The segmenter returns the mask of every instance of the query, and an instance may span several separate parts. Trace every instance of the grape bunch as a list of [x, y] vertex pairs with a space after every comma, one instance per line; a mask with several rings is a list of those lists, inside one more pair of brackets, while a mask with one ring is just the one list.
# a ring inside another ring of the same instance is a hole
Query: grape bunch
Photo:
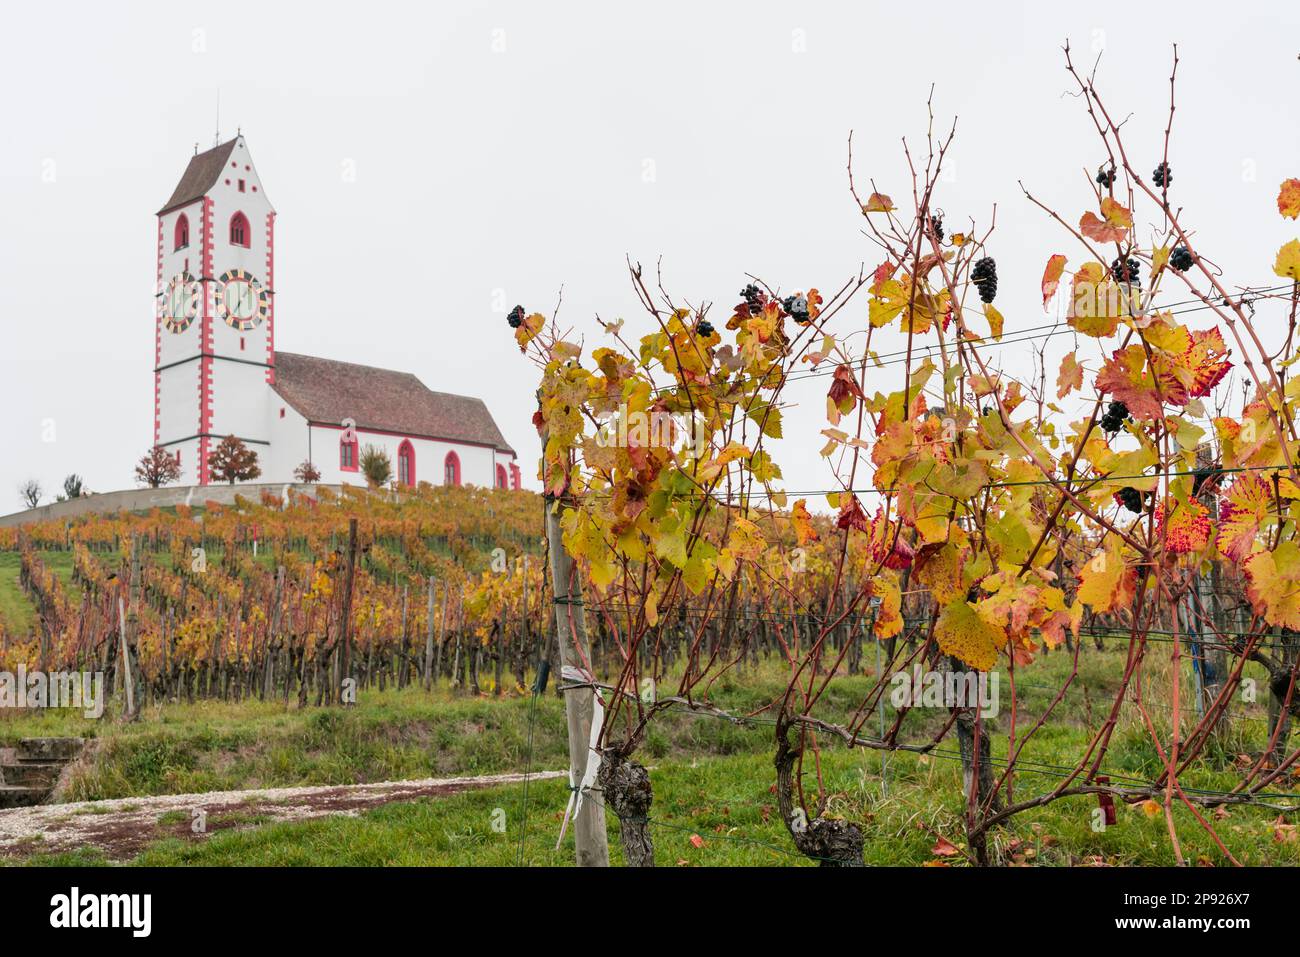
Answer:
[[797, 324], [808, 324], [811, 320], [806, 297], [799, 295], [793, 295], [783, 300], [782, 304], [785, 311]]
[[1111, 272], [1116, 282], [1140, 284], [1140, 262], [1132, 257], [1126, 258], [1121, 257], [1114, 260], [1111, 267]]
[[1116, 176], [1116, 171], [1114, 167], [1101, 170], [1097, 173], [1096, 182], [1104, 188], [1109, 189], [1113, 186]]
[[714, 332], [714, 327], [706, 320], [701, 320], [696, 327], [697, 334], [706, 338], [712, 336]]
[[1172, 172], [1167, 162], [1163, 161], [1153, 171], [1153, 179], [1156, 185], [1166, 189], [1172, 182]]
[[509, 325], [513, 328], [518, 329], [522, 324], [525, 314], [524, 308], [520, 305], [516, 305], [509, 313], [507, 319]]
[[1143, 498], [1142, 494], [1132, 487], [1124, 487], [1114, 495], [1116, 502], [1129, 511], [1139, 515], [1143, 512]]
[[1194, 261], [1190, 252], [1186, 246], [1180, 245], [1174, 248], [1169, 259], [1169, 263], [1174, 270], [1180, 273], [1192, 268]]
[[750, 315], [756, 315], [762, 311], [764, 303], [764, 296], [761, 290], [755, 284], [748, 284], [742, 289], [741, 294], [745, 304], [748, 308]]
[[931, 217], [931, 226], [937, 239], [941, 242], [945, 239], [945, 235], [942, 216]]
[[1127, 406], [1121, 401], [1111, 401], [1101, 420], [1101, 427], [1105, 433], [1117, 433], [1131, 416]]
[[977, 287], [980, 298], [984, 303], [992, 303], [996, 295], [997, 289], [997, 277], [995, 260], [990, 257], [983, 257], [975, 263], [971, 273], [971, 280]]

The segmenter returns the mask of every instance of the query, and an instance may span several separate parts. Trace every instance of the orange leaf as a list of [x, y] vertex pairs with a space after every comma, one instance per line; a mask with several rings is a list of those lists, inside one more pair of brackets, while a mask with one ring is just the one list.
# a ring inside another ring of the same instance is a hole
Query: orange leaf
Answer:
[[884, 194], [873, 192], [869, 197], [867, 203], [863, 205], [863, 213], [880, 212], [887, 212], [892, 211], [895, 207], [890, 197]]
[[1043, 275], [1041, 287], [1044, 308], [1055, 294], [1062, 276], [1067, 259], [1066, 255], [1056, 254], [1049, 258]]
[[705, 847], [705, 841], [699, 834], [692, 834], [689, 839], [690, 844], [698, 849]]
[[931, 850], [931, 854], [942, 857], [947, 857], [960, 855], [960, 850], [953, 844], [942, 836], [938, 836], [936, 843]]
[[1058, 398], [1063, 398], [1070, 392], [1081, 388], [1083, 381], [1083, 367], [1078, 362], [1074, 353], [1067, 353], [1063, 358], [1061, 363], [1057, 381], [1058, 390], [1057, 394]]
[[1295, 219], [1300, 215], [1300, 179], [1290, 178], [1281, 184], [1280, 190], [1277, 200], [1278, 209], [1282, 216]]

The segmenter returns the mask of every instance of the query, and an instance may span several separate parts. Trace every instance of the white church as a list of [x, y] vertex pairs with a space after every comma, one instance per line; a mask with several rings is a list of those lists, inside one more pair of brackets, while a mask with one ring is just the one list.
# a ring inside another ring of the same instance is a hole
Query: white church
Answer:
[[208, 454], [231, 433], [257, 452], [263, 482], [292, 482], [298, 465], [309, 460], [321, 474], [320, 482], [364, 484], [359, 465], [361, 449], [372, 444], [388, 452], [396, 482], [520, 488], [520, 468], [482, 399], [431, 391], [412, 374], [275, 350], [275, 214], [242, 135], [203, 152], [194, 154], [172, 195], [158, 212], [154, 443], [178, 459], [185, 483], [209, 484]]

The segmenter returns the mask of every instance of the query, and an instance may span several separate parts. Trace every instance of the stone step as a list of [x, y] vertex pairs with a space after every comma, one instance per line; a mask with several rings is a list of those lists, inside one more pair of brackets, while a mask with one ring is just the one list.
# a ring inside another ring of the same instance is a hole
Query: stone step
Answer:
[[15, 749], [19, 762], [29, 762], [70, 761], [79, 755], [84, 745], [84, 739], [77, 737], [49, 737], [47, 738], [28, 738], [20, 739]]
[[60, 761], [46, 762], [26, 761], [12, 764], [0, 764], [0, 784], [15, 786], [53, 788], [67, 762]]
[[50, 789], [45, 787], [32, 787], [0, 785], [0, 809], [4, 809], [37, 805], [48, 796]]

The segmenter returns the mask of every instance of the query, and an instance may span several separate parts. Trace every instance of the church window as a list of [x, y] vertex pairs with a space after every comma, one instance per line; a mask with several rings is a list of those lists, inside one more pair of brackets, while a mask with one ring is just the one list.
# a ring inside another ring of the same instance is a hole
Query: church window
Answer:
[[507, 488], [507, 474], [504, 465], [498, 464], [496, 467], [496, 487], [502, 489]]
[[341, 440], [340, 443], [340, 469], [347, 471], [357, 471], [358, 467], [358, 457], [357, 442], [354, 440], [350, 442]]
[[458, 455], [453, 451], [447, 454], [444, 465], [444, 485], [458, 486], [461, 484], [460, 463]]
[[246, 184], [244, 179], [238, 179], [238, 191], [242, 193], [246, 191]]
[[248, 220], [242, 212], [236, 212], [230, 222], [230, 244], [249, 248], [251, 232]]
[[398, 480], [401, 485], [411, 487], [415, 486], [415, 461], [414, 450], [409, 440], [404, 440], [399, 447], [398, 454]]
[[178, 250], [189, 246], [189, 225], [187, 215], [181, 214], [177, 220], [175, 227], [174, 242], [174, 250]]

